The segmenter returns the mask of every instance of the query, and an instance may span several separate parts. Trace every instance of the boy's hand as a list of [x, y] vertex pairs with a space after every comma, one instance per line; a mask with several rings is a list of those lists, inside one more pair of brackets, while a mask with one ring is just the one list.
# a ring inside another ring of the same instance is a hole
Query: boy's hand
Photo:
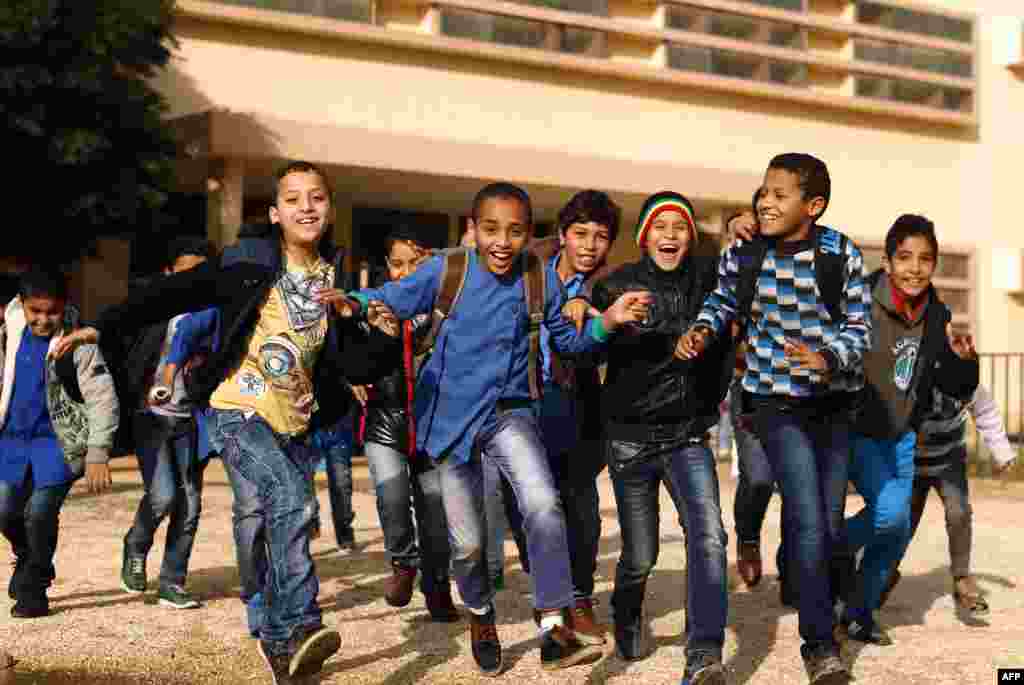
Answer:
[[757, 224], [754, 215], [750, 212], [745, 212], [731, 220], [726, 228], [733, 233], [733, 242], [737, 239], [741, 239], [748, 242], [753, 240], [757, 233]]
[[976, 359], [978, 355], [973, 341], [973, 337], [969, 334], [963, 335], [954, 333], [951, 322], [946, 327], [947, 338], [951, 348], [958, 357], [965, 360], [969, 360]]
[[793, 366], [800, 368], [804, 368], [824, 374], [828, 372], [828, 365], [823, 355], [817, 352], [812, 351], [808, 345], [804, 342], [787, 339], [784, 346], [784, 352], [787, 358]]
[[601, 316], [601, 312], [592, 306], [584, 298], [573, 298], [564, 305], [562, 311], [562, 316], [574, 323], [578, 333], [582, 331], [585, 320], [588, 315], [594, 317]]
[[647, 318], [649, 307], [653, 300], [652, 293], [645, 291], [630, 291], [620, 296], [603, 315], [604, 327], [610, 332], [623, 325], [631, 323], [641, 323]]
[[674, 354], [676, 358], [690, 360], [697, 358], [705, 351], [710, 337], [710, 332], [704, 327], [692, 328], [679, 339], [676, 346]]
[[359, 302], [351, 298], [341, 289], [323, 289], [316, 292], [314, 296], [315, 300], [326, 306], [333, 307], [338, 315], [344, 318], [352, 318], [361, 308]]
[[360, 404], [361, 406], [366, 407], [368, 400], [368, 386], [362, 385], [353, 385], [351, 388], [352, 393], [355, 398]]
[[91, 463], [86, 464], [85, 475], [88, 488], [90, 492], [97, 494], [110, 490], [112, 485], [111, 471], [108, 464], [102, 463]]
[[50, 353], [51, 359], [57, 359], [72, 351], [82, 344], [95, 344], [99, 342], [100, 334], [96, 328], [90, 327], [83, 327], [68, 335], [63, 336], [55, 343], [53, 348]]
[[387, 305], [379, 301], [372, 301], [368, 303], [367, 312], [367, 321], [370, 325], [375, 327], [385, 334], [392, 337], [398, 337], [400, 333], [400, 325], [398, 319]]

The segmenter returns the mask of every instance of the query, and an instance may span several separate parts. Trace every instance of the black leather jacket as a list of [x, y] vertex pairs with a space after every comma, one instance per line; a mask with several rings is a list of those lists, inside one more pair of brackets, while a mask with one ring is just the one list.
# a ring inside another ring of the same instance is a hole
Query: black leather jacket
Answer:
[[[364, 442], [372, 442], [404, 452], [409, 448], [409, 417], [407, 409], [409, 402], [407, 377], [403, 356], [406, 352], [403, 340], [403, 346], [397, 349], [392, 359], [391, 371], [378, 379], [371, 392], [366, 411]], [[431, 321], [427, 315], [419, 315], [412, 320], [412, 353], [414, 354], [429, 333]], [[411, 380], [415, 385], [415, 376]]]
[[714, 345], [695, 361], [677, 359], [674, 354], [677, 343], [696, 318], [707, 295], [714, 289], [717, 279], [717, 256], [688, 256], [677, 270], [665, 273], [646, 255], [638, 262], [625, 265], [594, 285], [592, 300], [597, 309], [605, 310], [623, 293], [633, 290], [645, 290], [653, 293], [654, 300], [647, 323], [614, 334], [607, 351], [608, 364], [601, 401], [607, 439], [637, 442], [664, 442], [702, 435], [718, 418], [718, 405], [731, 378], [732, 362], [730, 341], [726, 339]]

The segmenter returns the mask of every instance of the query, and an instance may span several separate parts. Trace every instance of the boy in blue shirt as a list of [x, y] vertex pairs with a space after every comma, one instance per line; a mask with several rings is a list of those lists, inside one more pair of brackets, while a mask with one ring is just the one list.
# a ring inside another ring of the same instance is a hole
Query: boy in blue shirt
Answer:
[[[431, 356], [422, 368], [415, 395], [418, 449], [437, 462], [452, 545], [452, 561], [460, 593], [471, 614], [470, 629], [473, 655], [482, 673], [495, 676], [501, 671], [502, 657], [484, 551], [483, 482], [482, 459], [492, 459], [511, 484], [523, 517], [529, 551], [535, 605], [541, 613], [541, 665], [548, 670], [567, 667], [601, 655], [600, 645], [584, 645], [565, 624], [563, 611], [574, 604], [564, 512], [540, 435], [530, 393], [527, 306], [524, 294], [524, 251], [533, 232], [532, 205], [526, 192], [512, 184], [500, 183], [483, 187], [474, 200], [470, 224], [476, 248], [469, 253], [465, 282], [459, 301], [441, 327]], [[560, 314], [566, 295], [553, 271], [545, 269], [544, 321], [556, 351], [577, 355], [597, 349], [617, 326], [644, 320], [650, 296], [643, 293], [625, 293], [601, 316], [590, 321], [580, 333]], [[350, 299], [336, 291], [323, 295], [344, 314], [357, 310], [374, 316], [379, 302], [402, 320], [433, 311], [446, 257], [434, 257], [405, 279], [352, 294]]]

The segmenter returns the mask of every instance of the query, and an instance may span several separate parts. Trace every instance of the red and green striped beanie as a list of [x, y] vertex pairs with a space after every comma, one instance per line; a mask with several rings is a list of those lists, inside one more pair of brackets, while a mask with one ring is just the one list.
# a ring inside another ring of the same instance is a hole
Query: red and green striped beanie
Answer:
[[698, 232], [696, 228], [695, 212], [690, 201], [681, 194], [670, 191], [661, 191], [647, 198], [642, 208], [636, 229], [635, 236], [636, 245], [641, 248], [644, 246], [649, 229], [659, 214], [668, 211], [676, 211], [683, 215], [690, 227], [692, 241], [696, 242], [698, 238]]

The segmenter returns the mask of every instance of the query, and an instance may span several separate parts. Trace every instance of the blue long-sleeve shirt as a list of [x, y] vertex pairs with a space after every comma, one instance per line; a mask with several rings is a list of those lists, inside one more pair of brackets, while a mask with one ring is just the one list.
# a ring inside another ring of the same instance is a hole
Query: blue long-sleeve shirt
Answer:
[[[219, 322], [219, 313], [215, 307], [187, 314], [179, 321], [168, 347], [166, 363], [175, 365], [180, 369], [198, 352], [214, 347], [218, 344]], [[204, 461], [214, 452], [210, 442], [206, 416], [203, 410], [197, 409], [194, 413], [197, 427], [198, 458]]]
[[[761, 266], [747, 329], [746, 371], [742, 381], [743, 390], [754, 394], [810, 397], [822, 391], [847, 392], [860, 390], [864, 385], [863, 357], [871, 345], [871, 290], [865, 283], [862, 254], [852, 240], [846, 241], [844, 284], [839, 305], [846, 319], [837, 322], [832, 320], [818, 290], [815, 277], [816, 242], [813, 238], [786, 245], [786, 251], [770, 248]], [[737, 290], [740, 272], [738, 252], [743, 242], [738, 242], [725, 251], [720, 261], [718, 285], [705, 302], [696, 323], [708, 326], [718, 335], [726, 335], [737, 312]], [[814, 352], [828, 347], [839, 360], [839, 367], [824, 387], [821, 374], [806, 368], [793, 366], [785, 355], [784, 346], [786, 338], [805, 342]]]
[[[415, 391], [414, 410], [417, 421], [417, 448], [436, 460], [448, 458], [459, 464], [468, 461], [476, 435], [494, 425], [498, 400], [530, 402], [528, 371], [528, 331], [529, 319], [521, 270], [507, 277], [499, 277], [488, 271], [474, 252], [470, 252], [465, 283], [458, 301], [440, 331], [433, 352], [421, 370]], [[439, 289], [444, 257], [431, 258], [409, 276], [379, 288], [360, 291], [352, 295], [365, 307], [369, 300], [383, 301], [402, 321], [432, 310]], [[552, 269], [545, 269], [545, 314], [544, 321], [556, 349], [563, 354], [581, 354], [597, 348], [608, 338], [599, 318], [590, 320], [580, 334], [560, 313], [566, 299], [564, 289]]]

